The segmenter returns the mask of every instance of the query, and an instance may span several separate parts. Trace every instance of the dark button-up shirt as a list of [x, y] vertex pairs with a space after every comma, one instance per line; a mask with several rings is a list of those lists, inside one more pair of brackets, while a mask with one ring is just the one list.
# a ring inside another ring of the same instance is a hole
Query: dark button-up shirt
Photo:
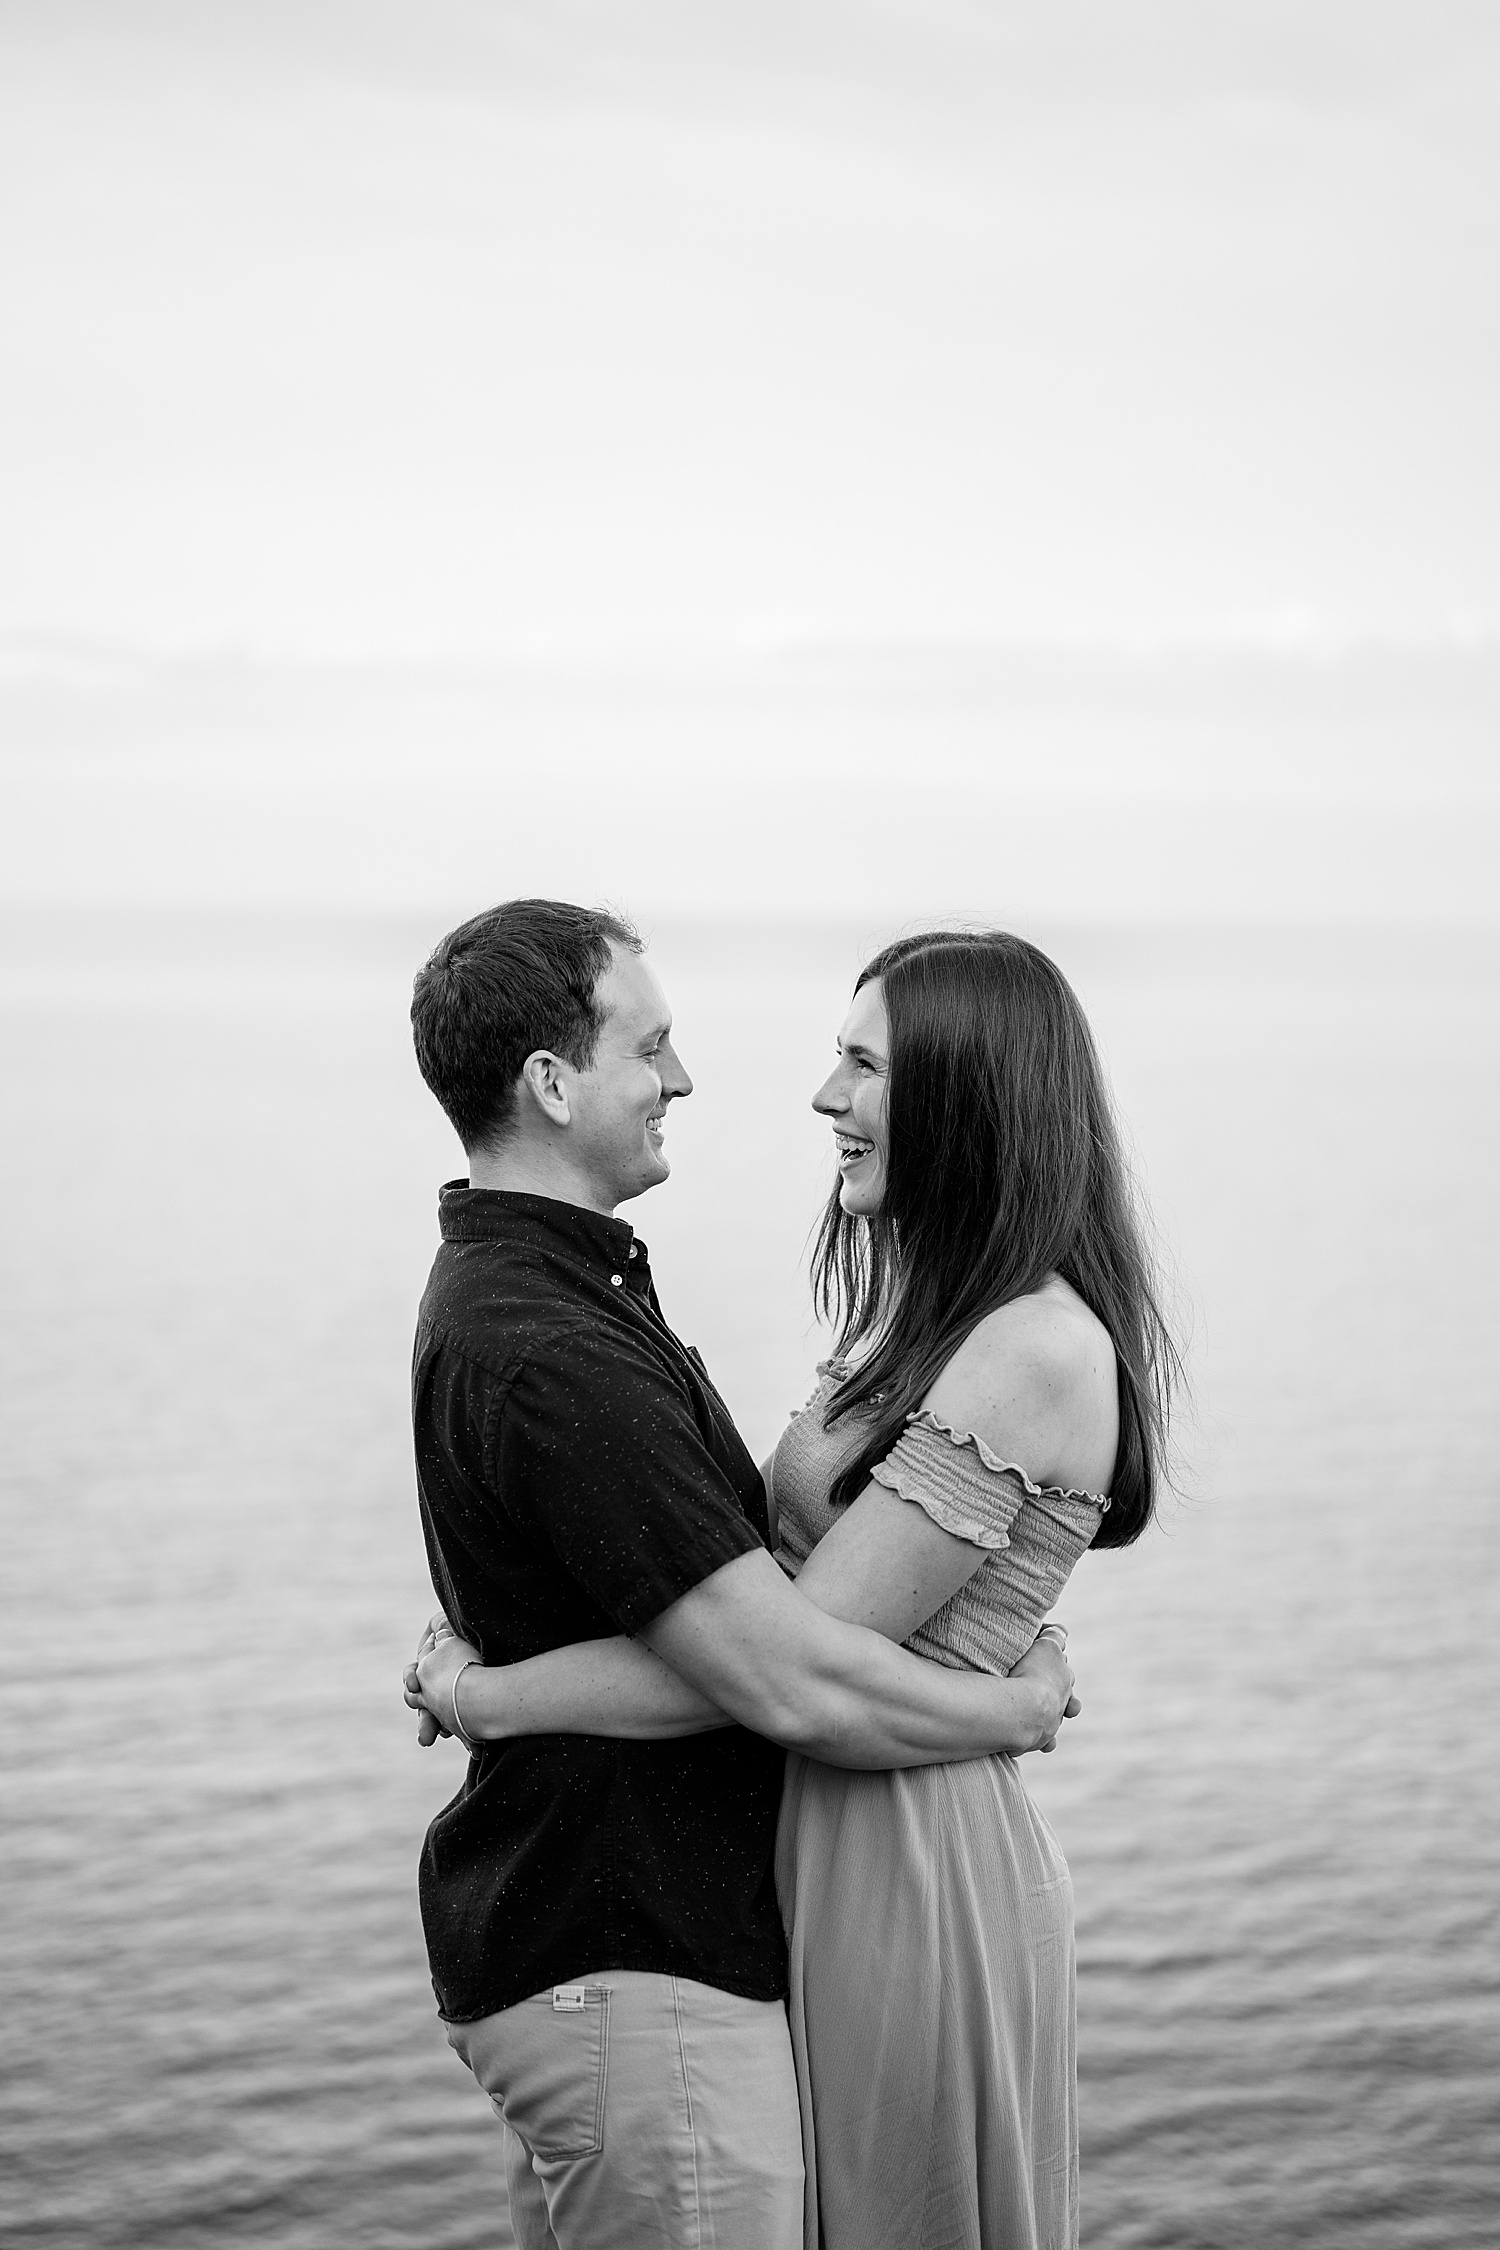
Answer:
[[[413, 1368], [414, 1434], [423, 1523], [435, 1586], [448, 1616], [491, 1664], [509, 1663], [561, 1645], [640, 1629], [718, 1568], [765, 1543], [767, 1518], [762, 1481], [698, 1355], [665, 1325], [643, 1245], [627, 1223], [542, 1197], [471, 1188], [460, 1181], [440, 1192], [441, 1244], [421, 1306]], [[655, 1744], [580, 1735], [533, 1736], [479, 1745], [460, 1793], [431, 1823], [420, 1872], [422, 1909], [439, 2009], [450, 2020], [473, 2020], [557, 1983], [616, 1967], [679, 1974], [750, 1998], [777, 1998], [785, 1989], [785, 1959], [771, 1871], [783, 1760], [777, 1747], [737, 1727]]]

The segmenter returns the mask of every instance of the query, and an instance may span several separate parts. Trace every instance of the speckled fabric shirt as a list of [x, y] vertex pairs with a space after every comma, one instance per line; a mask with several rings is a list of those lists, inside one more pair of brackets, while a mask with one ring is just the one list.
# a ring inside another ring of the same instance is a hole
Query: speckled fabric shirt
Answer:
[[[763, 1546], [769, 1528], [761, 1479], [698, 1355], [668, 1328], [655, 1293], [646, 1246], [627, 1223], [543, 1197], [470, 1188], [460, 1181], [442, 1190], [440, 1248], [422, 1304], [413, 1363], [413, 1416], [419, 1495], [434, 1585], [448, 1615], [492, 1665], [643, 1625], [726, 1563]], [[420, 1870], [422, 1910], [439, 2009], [449, 2020], [470, 2021], [588, 1972], [619, 1968], [680, 1976], [752, 1999], [775, 2000], [785, 1991], [785, 1954], [772, 1868], [784, 1759], [780, 1748], [736, 1726], [656, 1743], [563, 1733], [479, 1743], [461, 1791], [431, 1822]]]

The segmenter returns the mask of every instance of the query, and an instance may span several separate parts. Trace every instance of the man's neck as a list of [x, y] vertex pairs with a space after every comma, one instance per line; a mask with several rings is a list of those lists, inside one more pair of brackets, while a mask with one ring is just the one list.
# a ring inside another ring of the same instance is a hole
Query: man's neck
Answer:
[[593, 1181], [548, 1149], [507, 1142], [494, 1152], [472, 1151], [468, 1156], [470, 1185], [475, 1188], [529, 1194], [574, 1205], [608, 1217], [615, 1217], [617, 1205], [605, 1202]]

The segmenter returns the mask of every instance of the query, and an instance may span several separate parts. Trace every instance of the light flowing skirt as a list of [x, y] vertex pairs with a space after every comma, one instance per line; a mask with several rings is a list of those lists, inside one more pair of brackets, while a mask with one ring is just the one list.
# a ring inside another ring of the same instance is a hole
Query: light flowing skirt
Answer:
[[790, 2018], [800, 2086], [807, 2179], [806, 2250], [1074, 2250], [1078, 2237], [1075, 1972], [1071, 1879], [1057, 1841], [1006, 1757], [883, 1773], [845, 1771], [789, 1756], [777, 1847], [777, 1883], [790, 1949]]

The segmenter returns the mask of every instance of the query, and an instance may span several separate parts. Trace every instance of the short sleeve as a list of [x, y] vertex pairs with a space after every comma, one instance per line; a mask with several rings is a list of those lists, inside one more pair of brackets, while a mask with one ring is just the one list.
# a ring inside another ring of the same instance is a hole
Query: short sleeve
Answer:
[[1014, 1465], [1000, 1462], [973, 1434], [951, 1431], [928, 1414], [911, 1418], [890, 1453], [871, 1469], [872, 1480], [922, 1508], [942, 1529], [987, 1551], [1008, 1547], [1011, 1527], [1027, 1493], [1028, 1481]]
[[503, 1401], [493, 1449], [494, 1475], [503, 1504], [544, 1536], [560, 1562], [625, 1632], [637, 1632], [707, 1577], [764, 1542], [700, 1427], [693, 1392], [645, 1343], [611, 1323], [607, 1329], [580, 1325], [554, 1340], [522, 1369]]

